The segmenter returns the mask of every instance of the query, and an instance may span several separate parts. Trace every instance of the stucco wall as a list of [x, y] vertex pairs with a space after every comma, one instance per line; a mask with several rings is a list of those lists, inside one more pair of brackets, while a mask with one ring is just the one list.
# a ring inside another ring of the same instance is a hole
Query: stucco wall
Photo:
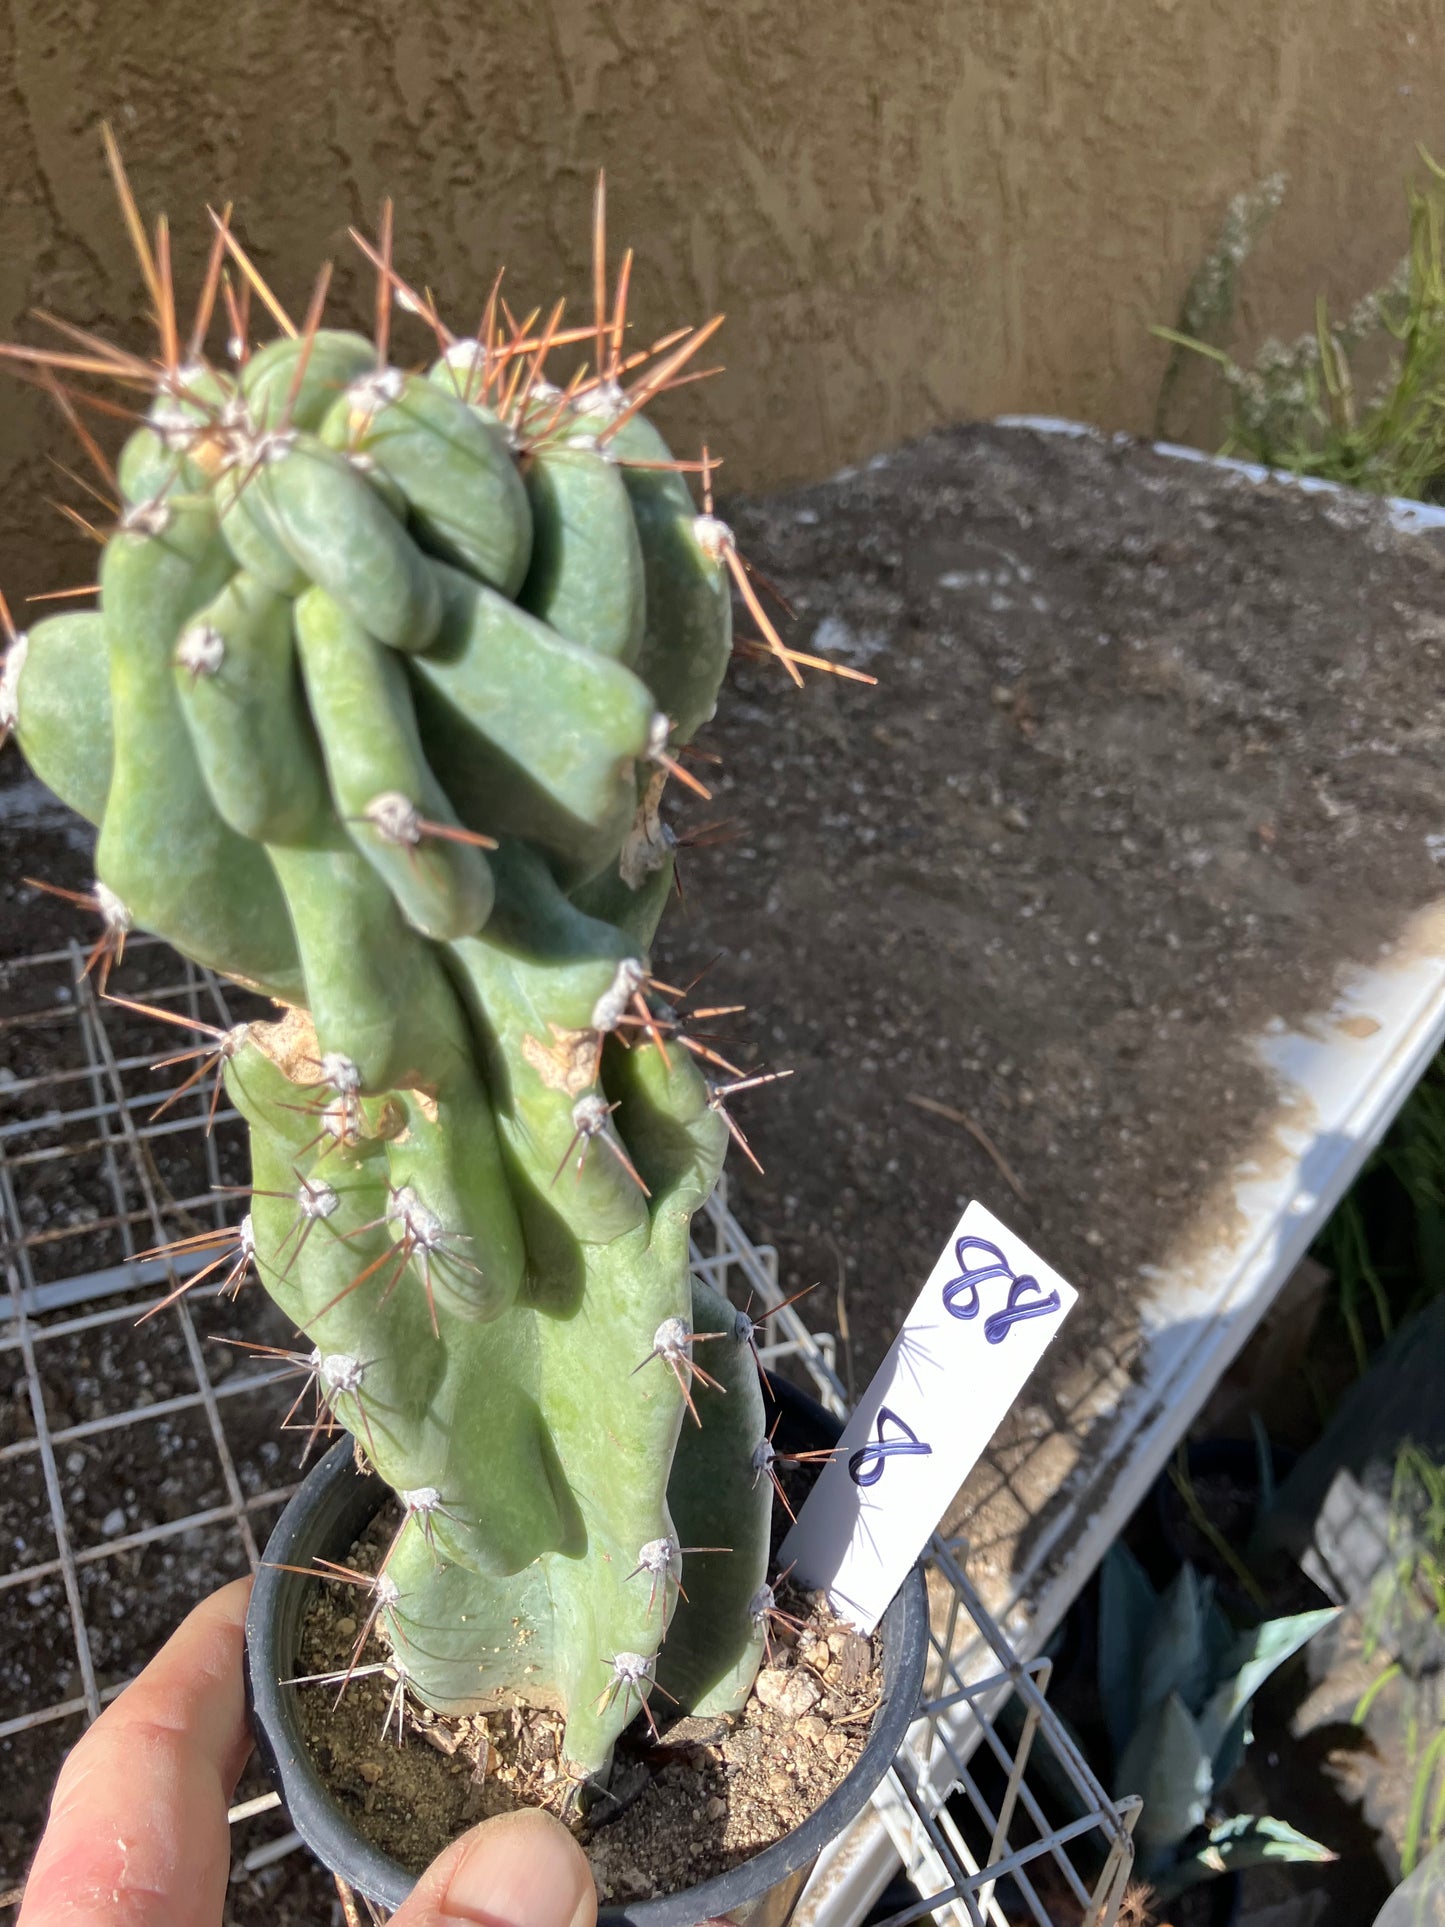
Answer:
[[[30, 332], [24, 309], [38, 302], [94, 325], [128, 326], [140, 296], [101, 166], [97, 121], [114, 119], [145, 205], [170, 209], [188, 268], [203, 246], [202, 202], [232, 199], [254, 252], [298, 307], [321, 255], [347, 260], [338, 309], [361, 294], [343, 231], [396, 196], [400, 259], [427, 277], [458, 324], [477, 308], [499, 257], [519, 291], [583, 290], [590, 178], [600, 162], [610, 170], [615, 234], [642, 247], [635, 310], [644, 329], [724, 307], [727, 372], [707, 393], [707, 422], [730, 488], [820, 473], [944, 419], [1027, 405], [1132, 427], [1146, 424], [1162, 358], [1146, 325], [1169, 317], [1231, 194], [1280, 168], [1293, 182], [1263, 273], [1250, 277], [1247, 326], [1299, 326], [1316, 287], [1351, 294], [1396, 258], [1404, 235], [1400, 188], [1417, 140], [1445, 145], [1438, 81], [1445, 70], [1445, 8], [1436, 0], [798, 0], [563, 0], [507, 6], [459, 0], [240, 0], [221, 11], [198, 0], [13, 0], [0, 19], [6, 134], [0, 159], [0, 332]], [[59, 444], [36, 399], [7, 385], [0, 400], [0, 581], [21, 595], [54, 579], [54, 525], [34, 503], [46, 480], [36, 449]], [[704, 418], [691, 398], [673, 419], [689, 435]]]

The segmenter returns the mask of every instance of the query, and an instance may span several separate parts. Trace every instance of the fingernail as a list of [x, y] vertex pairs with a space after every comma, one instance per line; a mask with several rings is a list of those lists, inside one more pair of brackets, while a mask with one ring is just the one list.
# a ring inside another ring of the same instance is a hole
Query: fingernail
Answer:
[[562, 1824], [544, 1812], [527, 1811], [501, 1816], [482, 1825], [449, 1876], [440, 1910], [443, 1921], [482, 1923], [487, 1927], [591, 1927], [596, 1917], [595, 1889], [584, 1853]]

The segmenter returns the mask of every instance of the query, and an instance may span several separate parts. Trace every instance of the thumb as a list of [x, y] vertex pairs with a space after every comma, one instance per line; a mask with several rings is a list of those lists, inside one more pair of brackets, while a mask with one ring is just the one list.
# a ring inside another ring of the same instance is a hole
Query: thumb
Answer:
[[583, 1851], [560, 1821], [539, 1810], [519, 1810], [482, 1823], [447, 1849], [423, 1874], [411, 1896], [393, 1918], [392, 1927], [521, 1927], [596, 1927], [597, 1901], [591, 1871]]

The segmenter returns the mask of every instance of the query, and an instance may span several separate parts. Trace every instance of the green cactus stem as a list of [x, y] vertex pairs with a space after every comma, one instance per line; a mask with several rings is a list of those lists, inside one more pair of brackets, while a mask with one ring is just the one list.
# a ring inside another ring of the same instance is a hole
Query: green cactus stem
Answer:
[[[0, 718], [44, 781], [98, 828], [96, 907], [116, 932], [137, 926], [283, 1006], [276, 1020], [215, 1037], [226, 1092], [250, 1129], [253, 1198], [243, 1226], [207, 1244], [236, 1281], [251, 1268], [303, 1335], [290, 1364], [315, 1388], [318, 1430], [340, 1423], [400, 1498], [402, 1521], [373, 1594], [373, 1618], [408, 1695], [458, 1714], [521, 1698], [562, 1710], [570, 1782], [604, 1773], [617, 1734], [658, 1689], [687, 1709], [733, 1710], [746, 1698], [764, 1641], [770, 1488], [757, 1469], [765, 1433], [751, 1322], [689, 1276], [689, 1222], [717, 1183], [731, 1125], [700, 1048], [651, 980], [648, 954], [674, 866], [659, 800], [681, 750], [712, 712], [731, 650], [732, 543], [641, 409], [680, 375], [714, 325], [677, 337], [623, 389], [626, 316], [602, 301], [593, 360], [562, 390], [545, 379], [561, 311], [538, 340], [488, 318], [479, 339], [456, 341], [379, 253], [378, 340], [309, 324], [212, 361], [205, 348], [222, 256], [257, 279], [222, 225], [187, 354], [158, 257], [141, 248], [162, 340], [155, 365], [96, 344], [95, 369], [154, 396], [118, 460], [119, 522], [103, 544], [98, 609], [50, 617], [12, 645], [0, 683]], [[388, 361], [393, 287], [432, 323], [445, 351], [424, 374]], [[795, 664], [770, 626], [765, 646]]]

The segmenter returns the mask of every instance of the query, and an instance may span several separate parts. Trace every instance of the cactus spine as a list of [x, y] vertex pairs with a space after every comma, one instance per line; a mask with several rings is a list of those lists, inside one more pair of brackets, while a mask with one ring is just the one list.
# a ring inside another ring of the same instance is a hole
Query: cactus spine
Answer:
[[[0, 712], [40, 777], [99, 828], [97, 904], [116, 927], [139, 926], [285, 1006], [281, 1020], [230, 1034], [217, 1051], [229, 1096], [250, 1127], [254, 1199], [233, 1247], [304, 1334], [317, 1396], [399, 1495], [403, 1513], [374, 1613], [405, 1691], [440, 1711], [476, 1710], [514, 1695], [564, 1711], [568, 1768], [577, 1781], [605, 1770], [616, 1735], [655, 1687], [700, 1712], [739, 1706], [762, 1651], [770, 1494], [754, 1467], [764, 1425], [749, 1322], [688, 1276], [689, 1220], [718, 1179], [730, 1120], [649, 975], [648, 951], [673, 868], [657, 800], [680, 747], [711, 713], [732, 646], [728, 531], [704, 513], [643, 410], [712, 331], [696, 329], [627, 375], [622, 301], [598, 300], [594, 356], [563, 393], [544, 374], [561, 329], [500, 326], [495, 296], [477, 339], [457, 341], [391, 267], [389, 214], [379, 250], [377, 339], [320, 327], [321, 285], [304, 328], [293, 328], [221, 223], [188, 350], [178, 336], [163, 227], [152, 251], [115, 162], [162, 336], [155, 364], [95, 344], [90, 369], [153, 396], [115, 471], [122, 502], [101, 556], [99, 609], [43, 620], [9, 652]], [[440, 352], [419, 371], [389, 359], [395, 294], [431, 324]], [[283, 328], [252, 348], [242, 297], [254, 285]], [[204, 352], [218, 289], [230, 312], [230, 360]], [[682, 1540], [702, 1551], [681, 1593]], [[11, 358], [44, 370], [45, 351], [10, 349]]]

